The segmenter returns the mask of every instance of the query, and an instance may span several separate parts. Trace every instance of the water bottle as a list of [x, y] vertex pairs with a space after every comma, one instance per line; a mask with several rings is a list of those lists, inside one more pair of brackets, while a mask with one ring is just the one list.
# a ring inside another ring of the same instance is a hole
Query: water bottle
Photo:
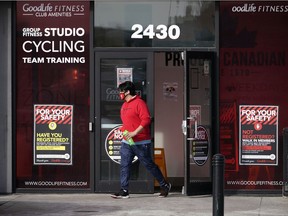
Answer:
[[[127, 140], [130, 145], [134, 145], [135, 144], [132, 138], [130, 138]], [[123, 133], [124, 137], [128, 132], [126, 129]]]

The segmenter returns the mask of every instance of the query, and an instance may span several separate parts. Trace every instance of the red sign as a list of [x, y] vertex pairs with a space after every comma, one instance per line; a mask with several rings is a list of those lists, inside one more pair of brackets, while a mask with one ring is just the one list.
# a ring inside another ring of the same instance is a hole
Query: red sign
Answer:
[[46, 105], [43, 104], [39, 105], [34, 105], [34, 165], [72, 165], [72, 131], [73, 109], [73, 105]]
[[278, 106], [260, 106], [242, 105], [239, 110], [240, 116], [239, 146], [239, 165], [278, 165]]

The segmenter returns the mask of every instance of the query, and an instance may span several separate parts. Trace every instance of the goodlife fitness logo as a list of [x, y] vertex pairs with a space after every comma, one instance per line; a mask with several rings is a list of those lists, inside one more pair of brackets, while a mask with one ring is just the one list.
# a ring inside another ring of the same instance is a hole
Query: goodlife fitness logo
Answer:
[[231, 9], [233, 13], [258, 13], [256, 12], [265, 13], [287, 13], [288, 11], [288, 4], [286, 5], [257, 5], [254, 3], [246, 3], [242, 5], [232, 6], [232, 8]]
[[38, 18], [45, 17], [63, 17], [80, 16], [84, 15], [85, 10], [85, 6], [82, 4], [62, 4], [58, 2], [48, 3], [40, 3], [29, 2], [31, 3], [27, 3], [23, 4], [22, 9], [24, 17], [25, 16], [33, 16]]

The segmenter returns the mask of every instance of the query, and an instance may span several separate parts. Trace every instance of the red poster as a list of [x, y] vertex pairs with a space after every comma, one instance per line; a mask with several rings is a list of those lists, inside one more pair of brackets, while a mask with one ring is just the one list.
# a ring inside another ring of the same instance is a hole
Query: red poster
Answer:
[[73, 105], [48, 105], [42, 104], [40, 105], [34, 105], [34, 165], [72, 165], [72, 133], [73, 111]]
[[240, 120], [239, 141], [239, 165], [278, 165], [278, 106], [253, 106], [241, 105], [239, 111], [240, 115], [239, 120]]

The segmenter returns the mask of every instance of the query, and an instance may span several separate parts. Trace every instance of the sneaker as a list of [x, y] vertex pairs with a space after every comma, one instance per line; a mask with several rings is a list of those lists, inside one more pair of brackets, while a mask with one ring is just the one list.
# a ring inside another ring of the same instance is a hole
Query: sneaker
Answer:
[[171, 189], [171, 183], [167, 183], [166, 185], [162, 187], [159, 195], [160, 198], [163, 198], [168, 196], [169, 192]]
[[117, 193], [111, 194], [111, 197], [114, 198], [129, 198], [129, 194], [127, 190], [122, 189]]

